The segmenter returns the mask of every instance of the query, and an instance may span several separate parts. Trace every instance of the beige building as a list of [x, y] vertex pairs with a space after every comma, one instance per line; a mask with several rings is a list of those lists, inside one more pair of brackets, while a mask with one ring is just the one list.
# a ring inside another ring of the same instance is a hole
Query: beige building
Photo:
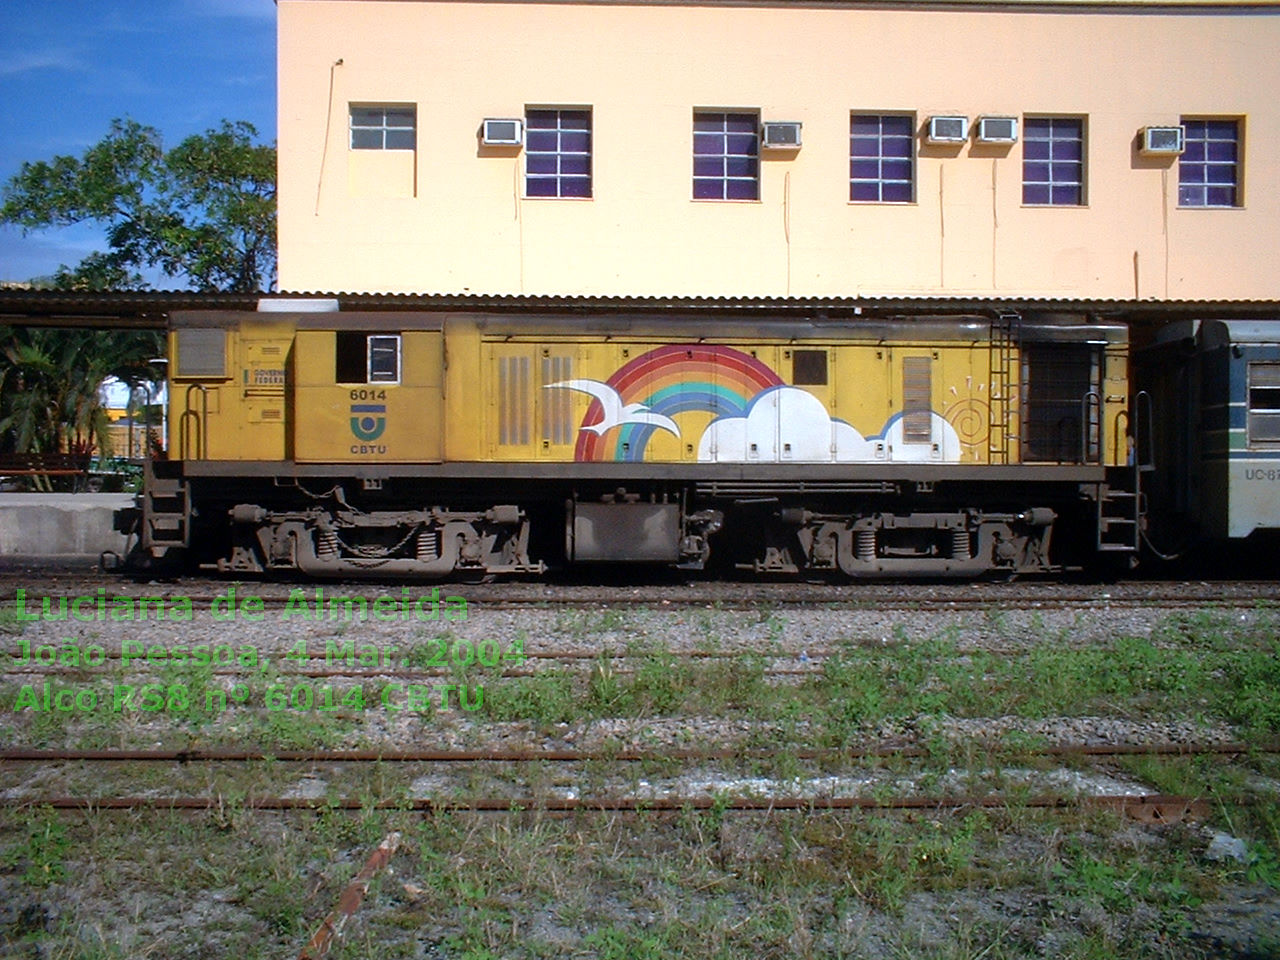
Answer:
[[280, 287], [292, 291], [588, 295], [793, 296], [947, 295], [1183, 299], [1280, 298], [1280, 4], [789, 2], [468, 2], [464, 0], [279, 0]]

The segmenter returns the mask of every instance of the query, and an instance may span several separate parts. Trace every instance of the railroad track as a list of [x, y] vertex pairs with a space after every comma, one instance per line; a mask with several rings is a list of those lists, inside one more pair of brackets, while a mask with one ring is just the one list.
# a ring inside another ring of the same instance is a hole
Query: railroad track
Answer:
[[[232, 807], [253, 812], [284, 811], [383, 810], [432, 814], [450, 812], [517, 814], [533, 811], [560, 814], [591, 812], [627, 813], [714, 810], [723, 812], [820, 811], [947, 811], [1017, 807], [1054, 810], [1105, 809], [1144, 823], [1157, 824], [1208, 818], [1214, 810], [1204, 796], [1134, 792], [1118, 793], [1003, 792], [927, 795], [840, 796], [819, 794], [759, 794], [748, 790], [716, 794], [639, 794], [622, 789], [583, 795], [527, 792], [519, 795], [479, 795], [461, 798], [340, 796], [306, 797], [246, 793], [232, 797], [218, 791], [205, 796], [107, 794], [95, 796], [57, 794], [38, 796], [14, 792], [0, 793], [0, 808], [44, 808], [91, 813], [134, 810], [211, 811]], [[670, 761], [693, 763], [721, 760], [744, 761], [778, 759], [780, 751], [703, 749], [589, 751], [585, 750], [298, 750], [262, 751], [229, 749], [139, 750], [121, 749], [93, 750], [7, 748], [0, 751], [0, 764], [107, 763], [202, 763], [343, 764], [420, 763], [441, 766], [487, 762], [508, 764]], [[1280, 744], [1206, 743], [1085, 744], [1065, 743], [1011, 752], [1017, 759], [1232, 756], [1280, 753]], [[807, 761], [930, 757], [933, 751], [922, 747], [878, 747], [787, 750], [790, 759]], [[968, 745], [986, 753], [1000, 750], [1000, 744], [976, 742]], [[1254, 798], [1245, 796], [1214, 800], [1238, 805], [1255, 803]]]
[[[0, 748], [0, 762], [160, 762], [193, 763], [247, 762], [334, 763], [466, 763], [489, 762], [519, 763], [644, 762], [778, 759], [779, 751], [744, 749], [600, 750], [481, 750], [285, 750], [269, 751], [230, 749], [48, 749]], [[1003, 753], [1029, 758], [1157, 756], [1241, 756], [1280, 753], [1280, 744], [1253, 745], [1242, 743], [1061, 744], [1013, 749], [997, 742], [974, 741], [965, 745], [986, 753]], [[798, 760], [921, 758], [933, 756], [935, 752], [925, 747], [881, 746], [786, 750], [787, 758]]]
[[495, 611], [546, 608], [708, 607], [729, 610], [793, 609], [800, 607], [831, 607], [886, 610], [1061, 609], [1101, 605], [1111, 608], [1157, 607], [1176, 610], [1210, 606], [1230, 609], [1280, 605], [1280, 581], [1126, 581], [1101, 585], [1036, 581], [922, 584], [709, 581], [696, 583], [593, 586], [520, 582], [474, 585], [456, 583], [411, 585], [359, 582], [293, 584], [219, 581], [197, 578], [176, 582], [141, 584], [118, 578], [0, 570], [0, 604], [13, 604], [19, 588], [25, 591], [27, 604], [38, 610], [41, 597], [94, 597], [101, 589], [107, 602], [117, 597], [157, 597], [163, 600], [188, 599], [195, 610], [207, 610], [234, 586], [240, 596], [260, 597], [264, 611], [283, 610], [300, 599], [313, 604], [318, 595], [326, 600], [357, 598], [412, 602], [437, 590], [440, 597], [462, 597], [468, 604]]
[[[439, 585], [440, 595], [462, 595], [473, 610], [614, 610], [627, 608], [745, 610], [759, 617], [805, 609], [894, 611], [935, 610], [980, 614], [985, 610], [1122, 609], [1279, 610], [1280, 585], [1275, 582], [1181, 583], [1134, 581], [1102, 587], [1061, 584], [834, 585], [713, 583], [599, 587], [521, 583], [477, 586]], [[1202, 798], [1139, 793], [1084, 795], [1028, 791], [928, 796], [788, 796], [785, 787], [772, 796], [681, 794], [647, 796], [592, 788], [581, 796], [557, 796], [531, 789], [510, 797], [479, 790], [464, 799], [405, 796], [389, 798], [332, 795], [319, 798], [280, 796], [272, 785], [235, 801], [250, 810], [383, 809], [421, 811], [468, 810], [496, 813], [535, 809], [556, 813], [581, 811], [772, 810], [913, 810], [1016, 805], [1059, 809], [1101, 805], [1153, 823], [1208, 814]], [[907, 744], [835, 749], [514, 749], [502, 747], [461, 750], [380, 749], [272, 750], [221, 748], [80, 750], [12, 748], [0, 750], [0, 762], [11, 768], [78, 763], [103, 765], [129, 763], [214, 764], [429, 764], [443, 768], [457, 764], [621, 764], [675, 762], [691, 769], [700, 763], [793, 760], [820, 764], [859, 760], [930, 759], [938, 748]], [[262, 612], [282, 611], [301, 594], [310, 601], [321, 588], [327, 596], [415, 598], [437, 587], [340, 583], [321, 586], [191, 580], [180, 584], [124, 584], [114, 579], [28, 574], [0, 573], [0, 607], [14, 599], [20, 586], [28, 595], [187, 598], [195, 611], [206, 611], [231, 588], [262, 599]], [[1280, 746], [1242, 743], [1063, 743], [1016, 749], [997, 742], [963, 740], [942, 747], [1006, 759], [1115, 762], [1127, 757], [1245, 757], [1280, 753]], [[55, 789], [40, 797], [16, 790], [0, 794], [0, 806], [95, 811], [138, 809], [209, 810], [228, 802], [215, 792], [207, 796], [111, 793], [103, 775], [103, 796], [80, 796]], [[604, 664], [621, 676], [630, 672], [627, 661], [654, 653], [649, 648], [599, 645], [592, 634], [612, 628], [593, 624], [573, 646], [531, 647], [518, 668], [502, 665], [501, 676], [525, 676], [544, 664]], [[658, 650], [673, 661], [751, 657], [763, 663], [765, 676], [813, 674], [842, 649], [826, 643], [801, 650], [747, 648]], [[458, 676], [453, 668], [336, 667], [321, 660], [314, 636], [295, 668], [278, 670], [278, 680], [334, 678], [417, 678]], [[120, 677], [122, 653], [117, 642], [98, 668], [76, 669], [74, 678]], [[52, 665], [39, 663], [26, 670], [9, 665], [4, 674], [48, 673]], [[243, 666], [213, 667], [213, 675], [246, 678]], [[184, 623], [164, 626], [181, 633]]]
[[[998, 794], [956, 796], [879, 798], [857, 797], [711, 797], [698, 795], [683, 797], [629, 797], [625, 796], [480, 798], [461, 800], [410, 798], [375, 800], [348, 797], [319, 799], [271, 796], [246, 797], [233, 803], [240, 809], [252, 811], [386, 810], [432, 814], [468, 812], [519, 815], [532, 811], [555, 813], [601, 812], [606, 813], [682, 813], [691, 809], [742, 812], [807, 811], [952, 811], [970, 809], [1028, 808], [1057, 810], [1106, 809], [1145, 823], [1158, 824], [1205, 818], [1212, 813], [1212, 805], [1201, 797], [1157, 794], [1072, 795], [1054, 794], [1015, 797]], [[0, 807], [41, 807], [97, 813], [112, 811], [153, 810], [209, 811], [223, 809], [233, 802], [223, 797], [157, 796], [72, 797], [64, 796], [19, 801], [0, 797]]]

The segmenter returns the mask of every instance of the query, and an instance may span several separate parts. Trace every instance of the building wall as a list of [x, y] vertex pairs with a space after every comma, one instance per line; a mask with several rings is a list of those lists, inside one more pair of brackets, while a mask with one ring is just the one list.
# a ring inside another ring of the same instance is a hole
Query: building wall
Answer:
[[[292, 291], [754, 296], [967, 295], [1189, 299], [1280, 297], [1280, 107], [1280, 7], [1159, 10], [1131, 5], [912, 9], [771, 5], [472, 2], [448, 0], [279, 0], [280, 287]], [[912, 203], [850, 202], [850, 116], [862, 113], [911, 113], [916, 131], [934, 114], [1037, 116], [1082, 117], [1085, 136], [1085, 199], [1082, 205], [1043, 207], [1022, 203], [1024, 136], [1011, 146], [930, 146], [917, 134]], [[591, 199], [526, 198], [523, 151], [479, 146], [477, 132], [485, 117], [523, 117], [528, 107], [591, 108], [593, 130]], [[693, 111], [734, 108], [804, 125], [800, 151], [762, 154], [758, 201], [692, 200]], [[1243, 151], [1239, 205], [1225, 209], [1179, 207], [1179, 160], [1140, 156], [1136, 140], [1143, 125], [1177, 125], [1184, 116], [1237, 119]], [[417, 112], [415, 150], [351, 150], [350, 105], [412, 105]]]

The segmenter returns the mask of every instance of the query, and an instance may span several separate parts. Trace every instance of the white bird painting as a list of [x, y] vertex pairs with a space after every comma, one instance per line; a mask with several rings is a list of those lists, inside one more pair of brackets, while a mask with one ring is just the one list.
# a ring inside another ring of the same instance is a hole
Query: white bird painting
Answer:
[[628, 424], [644, 424], [669, 431], [679, 438], [681, 434], [678, 426], [671, 418], [654, 412], [644, 404], [638, 403], [623, 404], [620, 394], [612, 387], [600, 381], [581, 379], [573, 379], [545, 385], [545, 389], [558, 388], [574, 390], [588, 394], [600, 402], [603, 409], [603, 418], [594, 424], [584, 425], [580, 429], [601, 435], [613, 427]]

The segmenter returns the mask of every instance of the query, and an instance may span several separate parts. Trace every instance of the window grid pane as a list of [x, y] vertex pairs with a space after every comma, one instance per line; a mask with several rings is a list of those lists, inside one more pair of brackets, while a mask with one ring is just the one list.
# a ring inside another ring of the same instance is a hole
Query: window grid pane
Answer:
[[352, 105], [349, 112], [350, 143], [351, 149], [376, 149], [380, 150], [401, 149], [412, 150], [416, 148], [416, 108], [412, 106], [369, 107]]
[[1083, 205], [1084, 178], [1083, 120], [1075, 118], [1024, 118], [1023, 203], [1030, 205]]
[[693, 198], [700, 199], [758, 200], [759, 196], [759, 157], [758, 118], [753, 114], [731, 113], [696, 113], [694, 117], [693, 152]]
[[852, 115], [850, 123], [850, 200], [863, 202], [910, 203], [914, 193], [913, 171], [914, 121], [911, 116], [891, 115]]
[[1185, 150], [1179, 161], [1179, 207], [1233, 207], [1238, 205], [1239, 167], [1239, 129], [1236, 121], [1209, 120], [1190, 120], [1183, 118], [1182, 122], [1185, 129]]
[[526, 111], [526, 197], [559, 197], [590, 198], [592, 194], [591, 183], [591, 114], [589, 110], [567, 110], [540, 109]]

